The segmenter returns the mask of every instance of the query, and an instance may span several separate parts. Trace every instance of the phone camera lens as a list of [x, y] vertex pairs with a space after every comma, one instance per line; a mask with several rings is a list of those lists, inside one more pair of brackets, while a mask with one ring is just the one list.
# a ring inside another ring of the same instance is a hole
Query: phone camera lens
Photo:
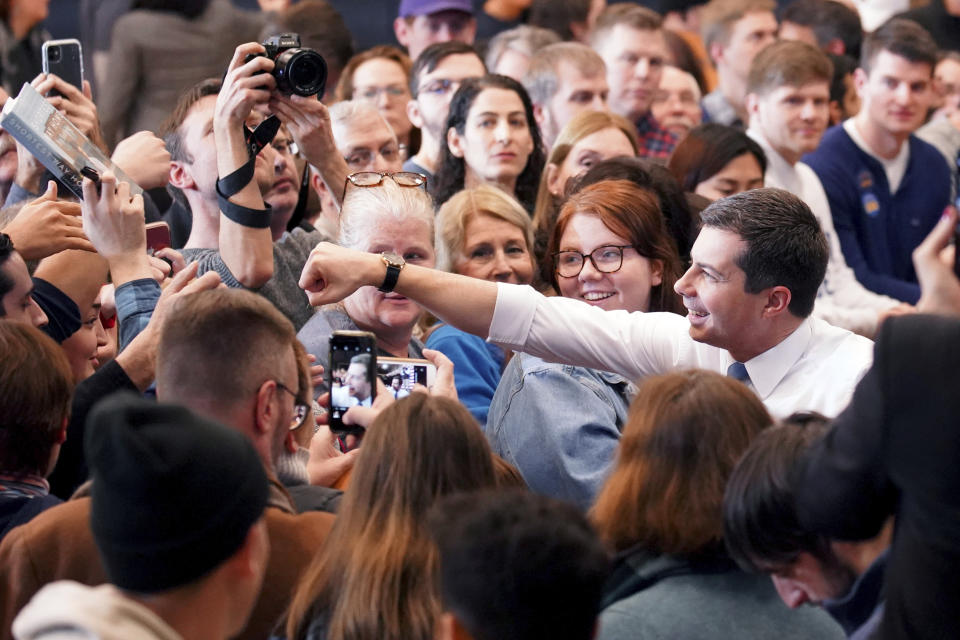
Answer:
[[61, 51], [58, 47], [49, 49], [48, 57], [51, 62], [59, 62], [61, 58]]

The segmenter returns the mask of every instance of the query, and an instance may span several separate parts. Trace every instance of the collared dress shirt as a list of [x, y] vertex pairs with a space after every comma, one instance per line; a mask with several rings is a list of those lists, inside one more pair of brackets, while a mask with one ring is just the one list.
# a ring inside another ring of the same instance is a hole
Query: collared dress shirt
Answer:
[[[725, 374], [734, 359], [726, 350], [695, 341], [690, 337], [688, 320], [675, 314], [606, 311], [579, 301], [558, 297], [545, 298], [530, 287], [500, 283], [489, 339], [506, 347], [553, 361], [611, 371], [631, 380], [675, 370], [699, 368]], [[775, 418], [783, 418], [796, 411], [817, 411], [829, 417], [835, 416], [848, 404], [855, 386], [872, 363], [872, 341], [814, 318], [809, 318], [777, 345], [744, 363], [750, 378], [749, 384]]]
[[665, 159], [669, 157], [678, 142], [677, 136], [671, 132], [663, 129], [649, 111], [635, 122], [638, 138], [638, 157], [645, 158], [658, 158]]

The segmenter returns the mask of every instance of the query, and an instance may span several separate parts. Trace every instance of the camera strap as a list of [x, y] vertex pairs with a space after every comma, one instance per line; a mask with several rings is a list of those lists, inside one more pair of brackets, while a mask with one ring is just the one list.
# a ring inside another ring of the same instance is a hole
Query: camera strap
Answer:
[[277, 115], [271, 115], [260, 123], [255, 129], [251, 130], [245, 125], [243, 126], [244, 136], [248, 151], [249, 159], [245, 164], [227, 176], [219, 179], [216, 184], [216, 190], [220, 210], [227, 218], [240, 225], [253, 228], [269, 228], [271, 217], [271, 206], [267, 203], [264, 209], [252, 209], [232, 202], [228, 199], [245, 187], [254, 177], [256, 157], [264, 147], [272, 141], [279, 129], [281, 123]]

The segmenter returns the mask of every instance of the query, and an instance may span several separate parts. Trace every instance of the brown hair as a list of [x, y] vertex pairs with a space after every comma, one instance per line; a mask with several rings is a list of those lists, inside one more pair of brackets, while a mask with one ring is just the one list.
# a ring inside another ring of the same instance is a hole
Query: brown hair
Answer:
[[528, 68], [522, 82], [534, 104], [544, 105], [557, 93], [560, 84], [559, 69], [561, 63], [569, 64], [581, 75], [587, 77], [605, 76], [605, 65], [601, 57], [591, 48], [579, 42], [559, 42], [542, 48], [535, 52], [530, 59]]
[[280, 376], [284, 362], [291, 357], [296, 336], [292, 324], [271, 303], [261, 296], [241, 289], [215, 289], [180, 297], [175, 302], [161, 327], [157, 355], [157, 370], [156, 377], [158, 393], [165, 401], [176, 402], [188, 399], [225, 409], [248, 401], [264, 381]]
[[822, 82], [829, 85], [833, 76], [833, 64], [825, 53], [810, 44], [798, 41], [781, 40], [771, 44], [760, 51], [753, 60], [747, 79], [747, 93], [762, 95], [784, 86], [801, 87], [813, 82]]
[[729, 43], [733, 25], [749, 13], [762, 12], [774, 13], [776, 6], [774, 0], [713, 0], [703, 7], [701, 14], [701, 35], [708, 54], [715, 43], [726, 47]]
[[603, 111], [584, 111], [571, 118], [559, 133], [547, 158], [539, 184], [533, 218], [535, 234], [545, 239], [551, 233], [561, 201], [549, 191], [547, 176], [547, 166], [551, 164], [558, 168], [562, 165], [577, 142], [590, 135], [608, 128], [615, 128], [624, 133], [636, 153], [639, 149], [635, 125], [621, 115]]
[[368, 430], [333, 529], [294, 594], [286, 623], [286, 636], [291, 640], [302, 640], [314, 616], [325, 617], [327, 640], [433, 639], [440, 604], [436, 586], [437, 552], [426, 528], [426, 513], [438, 498], [454, 493], [494, 487], [496, 482], [492, 455], [485, 437], [468, 411], [459, 402], [416, 392], [388, 407], [377, 417]]
[[617, 553], [637, 545], [654, 553], [675, 554], [694, 554], [722, 542], [722, 503], [726, 483], [736, 463], [751, 442], [772, 420], [758, 397], [738, 381], [713, 372], [694, 370], [646, 378], [633, 401], [618, 451], [615, 467], [600, 493], [591, 514], [600, 536]]
[[616, 26], [623, 25], [633, 29], [644, 31], [655, 31], [662, 28], [662, 17], [654, 11], [645, 7], [629, 3], [610, 4], [598, 17], [596, 23], [590, 35], [590, 44], [595, 50]]
[[[561, 238], [571, 218], [578, 213], [596, 216], [611, 231], [627, 240], [641, 256], [660, 263], [662, 267], [662, 282], [651, 288], [649, 311], [664, 311], [683, 313], [683, 306], [680, 298], [674, 291], [673, 287], [681, 272], [680, 260], [673, 240], [666, 228], [666, 223], [655, 192], [640, 187], [628, 180], [611, 180], [593, 184], [577, 192], [566, 201], [561, 209], [547, 247], [546, 259], [553, 260], [553, 256], [559, 249]], [[551, 272], [551, 284], [559, 291], [556, 269]]]
[[201, 81], [190, 88], [180, 96], [173, 110], [160, 126], [159, 134], [163, 139], [167, 149], [171, 155], [171, 160], [179, 162], [194, 162], [186, 150], [179, 129], [196, 103], [207, 96], [218, 95], [222, 85], [220, 80], [211, 78]]
[[368, 61], [380, 58], [391, 60], [400, 65], [406, 77], [405, 88], [409, 90], [409, 82], [413, 64], [409, 56], [398, 47], [390, 45], [377, 45], [352, 57], [343, 68], [336, 90], [335, 96], [337, 101], [352, 100], [355, 88], [353, 81], [354, 74], [359, 66]]
[[905, 18], [892, 18], [865, 37], [861, 53], [860, 67], [869, 74], [877, 56], [884, 50], [904, 58], [912, 63], [926, 63], [930, 65], [931, 77], [939, 58], [939, 51], [936, 43], [928, 31], [912, 20]]
[[73, 376], [65, 353], [51, 338], [32, 326], [20, 322], [0, 321], [0, 472], [13, 475], [46, 474], [49, 470], [50, 454], [69, 415], [73, 390]]

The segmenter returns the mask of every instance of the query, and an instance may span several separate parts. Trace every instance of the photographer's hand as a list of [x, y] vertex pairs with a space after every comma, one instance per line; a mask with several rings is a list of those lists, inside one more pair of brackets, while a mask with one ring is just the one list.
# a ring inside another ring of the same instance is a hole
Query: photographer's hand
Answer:
[[168, 183], [171, 163], [171, 155], [165, 146], [164, 141], [149, 131], [140, 131], [122, 140], [117, 144], [111, 159], [120, 168], [137, 184], [144, 189], [150, 189], [163, 187]]
[[96, 249], [109, 263], [113, 283], [118, 286], [133, 280], [153, 277], [150, 259], [146, 252], [146, 242], [143, 199], [141, 195], [130, 196], [130, 185], [126, 182], [117, 182], [115, 177], [109, 170], [101, 178], [101, 191], [98, 196], [94, 182], [84, 178], [83, 187], [84, 199], [82, 203], [84, 230]]
[[281, 118], [306, 160], [315, 167], [339, 206], [342, 204], [343, 188], [350, 171], [343, 157], [338, 150], [332, 131], [329, 113], [325, 105], [312, 96], [308, 97], [295, 95], [289, 96], [274, 94], [269, 102], [270, 110]]
[[107, 153], [107, 147], [101, 131], [97, 107], [93, 101], [89, 82], [84, 81], [82, 90], [53, 74], [40, 74], [31, 84], [42, 96], [55, 89], [62, 95], [56, 96], [49, 96], [45, 99], [57, 109], [92, 142], [102, 150]]

